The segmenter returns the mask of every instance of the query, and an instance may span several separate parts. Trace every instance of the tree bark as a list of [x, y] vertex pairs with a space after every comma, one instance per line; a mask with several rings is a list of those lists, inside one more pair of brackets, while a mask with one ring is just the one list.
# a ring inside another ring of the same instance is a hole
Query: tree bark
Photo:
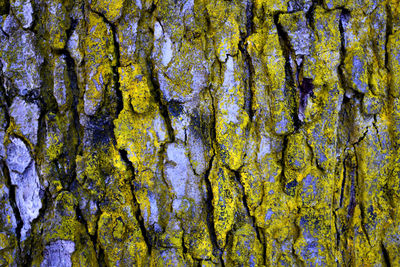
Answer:
[[395, 0], [230, 0], [75, 0], [3, 0], [0, 7], [0, 266], [269, 266], [273, 265], [302, 266], [370, 266], [400, 266], [400, 3]]

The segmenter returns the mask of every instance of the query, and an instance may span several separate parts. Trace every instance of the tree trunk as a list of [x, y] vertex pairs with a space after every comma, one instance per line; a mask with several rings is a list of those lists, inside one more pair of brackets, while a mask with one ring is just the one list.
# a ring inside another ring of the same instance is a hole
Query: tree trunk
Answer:
[[0, 4], [0, 208], [0, 266], [7, 266], [321, 266], [400, 266], [400, 258], [400, 3], [395, 0], [195, 0], [2, 0]]

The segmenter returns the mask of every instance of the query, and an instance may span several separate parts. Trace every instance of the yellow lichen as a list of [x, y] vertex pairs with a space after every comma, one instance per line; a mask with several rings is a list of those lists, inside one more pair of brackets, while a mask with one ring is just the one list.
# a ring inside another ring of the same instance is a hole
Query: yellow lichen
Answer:
[[119, 68], [120, 80], [121, 91], [123, 91], [123, 97], [124, 105], [128, 105], [131, 104], [135, 112], [139, 113], [143, 113], [147, 111], [150, 105], [151, 97], [147, 79], [143, 74], [141, 70], [139, 65], [129, 65], [131, 66]]

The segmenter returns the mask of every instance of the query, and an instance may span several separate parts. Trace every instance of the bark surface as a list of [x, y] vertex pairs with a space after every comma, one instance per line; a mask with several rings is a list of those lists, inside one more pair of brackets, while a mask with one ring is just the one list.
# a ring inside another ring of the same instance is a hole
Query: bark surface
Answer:
[[0, 4], [0, 266], [344, 266], [400, 266], [400, 2], [396, 0], [44, 0], [2, 0]]

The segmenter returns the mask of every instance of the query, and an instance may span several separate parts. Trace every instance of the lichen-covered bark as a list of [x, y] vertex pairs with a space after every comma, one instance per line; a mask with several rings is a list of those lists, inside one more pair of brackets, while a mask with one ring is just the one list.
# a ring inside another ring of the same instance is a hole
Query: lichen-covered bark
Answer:
[[0, 266], [304, 266], [400, 266], [400, 3], [396, 0], [125, 0], [2, 0], [0, 7]]

